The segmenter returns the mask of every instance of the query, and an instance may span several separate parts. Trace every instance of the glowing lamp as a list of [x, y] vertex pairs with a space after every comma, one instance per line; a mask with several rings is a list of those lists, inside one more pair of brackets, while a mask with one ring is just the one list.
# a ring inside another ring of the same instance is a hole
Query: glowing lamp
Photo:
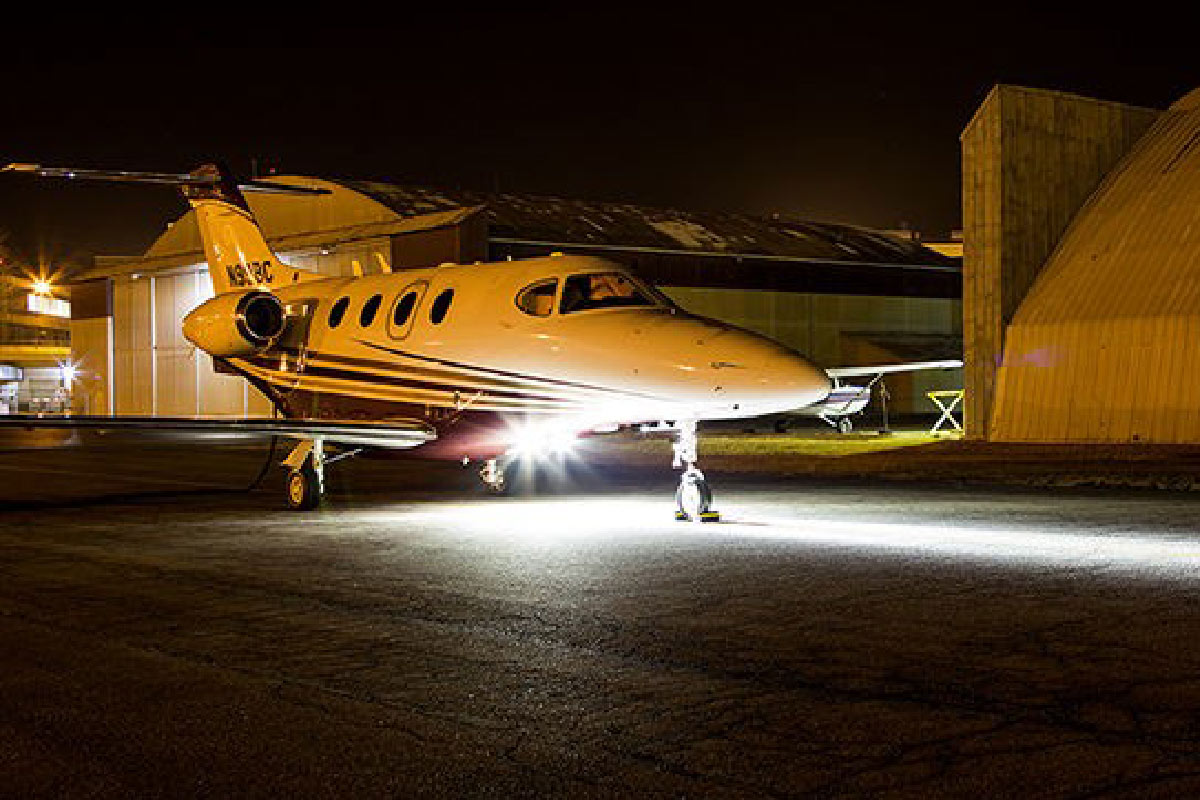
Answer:
[[69, 387], [74, 383], [78, 374], [78, 369], [76, 365], [69, 362], [60, 364], [61, 376], [64, 386]]
[[552, 425], [527, 425], [510, 430], [510, 453], [526, 458], [541, 458], [566, 455], [574, 449], [577, 439], [577, 432]]

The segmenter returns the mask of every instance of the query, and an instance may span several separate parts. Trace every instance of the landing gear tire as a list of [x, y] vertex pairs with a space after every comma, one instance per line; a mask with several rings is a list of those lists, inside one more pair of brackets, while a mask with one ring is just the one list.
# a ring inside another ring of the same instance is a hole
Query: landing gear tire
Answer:
[[836, 427], [839, 433], [844, 434], [848, 434], [852, 432], [853, 428], [853, 421], [847, 416], [839, 417], [836, 423]]
[[320, 483], [316, 470], [312, 467], [310, 462], [306, 461], [303, 467], [291, 471], [288, 476], [287, 483], [287, 501], [290, 509], [300, 511], [311, 510], [319, 506], [321, 495]]
[[679, 521], [714, 522], [719, 521], [720, 515], [711, 508], [713, 499], [711, 491], [703, 474], [696, 466], [698, 458], [697, 447], [696, 424], [694, 420], [677, 421], [677, 435], [673, 446], [675, 467], [684, 469], [675, 495], [676, 505], [675, 519]]
[[682, 476], [675, 495], [677, 509], [676, 520], [685, 521], [711, 522], [719, 520], [719, 514], [712, 510], [713, 496], [705, 477], [697, 470], [690, 470]]

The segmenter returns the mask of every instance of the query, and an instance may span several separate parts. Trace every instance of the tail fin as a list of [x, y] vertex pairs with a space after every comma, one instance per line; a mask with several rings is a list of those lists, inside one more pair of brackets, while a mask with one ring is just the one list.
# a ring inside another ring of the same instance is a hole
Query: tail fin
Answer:
[[203, 165], [190, 174], [198, 181], [183, 185], [183, 193], [195, 211], [215, 294], [250, 288], [268, 289], [317, 278], [317, 274], [283, 265], [266, 241], [237, 183], [227, 170], [215, 165]]
[[201, 239], [204, 243], [204, 256], [209, 262], [209, 275], [212, 279], [212, 288], [218, 294], [241, 289], [267, 289], [300, 281], [302, 272], [283, 265], [268, 244], [237, 184], [226, 170], [211, 164], [206, 164], [190, 173], [198, 181], [184, 186], [184, 195], [195, 211]]
[[174, 185], [182, 188], [184, 195], [195, 210], [215, 292], [219, 294], [247, 288], [267, 289], [321, 278], [319, 274], [283, 265], [271, 250], [242, 194], [242, 190], [294, 194], [328, 194], [327, 190], [257, 181], [237, 182], [227, 170], [215, 165], [204, 165], [186, 174], [137, 172], [46, 167], [36, 164], [15, 163], [0, 167], [0, 172], [28, 173], [44, 177]]

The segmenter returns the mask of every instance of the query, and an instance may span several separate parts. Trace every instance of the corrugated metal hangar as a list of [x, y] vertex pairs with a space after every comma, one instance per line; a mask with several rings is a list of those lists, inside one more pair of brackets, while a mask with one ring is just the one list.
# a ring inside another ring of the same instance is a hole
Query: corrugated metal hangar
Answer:
[[[831, 366], [956, 357], [961, 353], [961, 271], [959, 263], [910, 242], [860, 228], [728, 214], [697, 213], [519, 195], [440, 191], [364, 182], [341, 182], [281, 175], [285, 182], [329, 189], [328, 195], [307, 198], [257, 193], [248, 199], [275, 251], [288, 263], [332, 275], [365, 274], [451, 262], [468, 263], [562, 252], [598, 255], [623, 263], [661, 287], [687, 309], [765, 333]], [[180, 333], [182, 316], [212, 294], [194, 218], [190, 211], [169, 227], [142, 258], [104, 263], [74, 288], [72, 345], [78, 373], [74, 404], [76, 412], [132, 414], [269, 414], [268, 402], [241, 379], [214, 373], [209, 357], [186, 342]], [[961, 387], [958, 370], [907, 376], [890, 383], [895, 411], [931, 411], [925, 390]]]
[[1200, 180], [1200, 89], [1162, 113], [1060, 93], [1001, 86], [994, 90], [964, 133], [964, 308], [968, 436], [999, 441], [1200, 443]]

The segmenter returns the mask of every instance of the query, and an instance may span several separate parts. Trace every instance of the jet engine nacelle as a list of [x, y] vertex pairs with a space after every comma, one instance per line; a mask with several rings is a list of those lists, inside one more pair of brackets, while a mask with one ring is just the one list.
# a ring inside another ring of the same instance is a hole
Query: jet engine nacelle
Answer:
[[245, 292], [221, 294], [203, 303], [188, 314], [183, 323], [183, 334], [191, 342], [213, 356], [226, 358], [250, 356], [262, 351], [281, 335], [285, 327], [286, 317], [282, 302], [273, 293], [257, 290]]

